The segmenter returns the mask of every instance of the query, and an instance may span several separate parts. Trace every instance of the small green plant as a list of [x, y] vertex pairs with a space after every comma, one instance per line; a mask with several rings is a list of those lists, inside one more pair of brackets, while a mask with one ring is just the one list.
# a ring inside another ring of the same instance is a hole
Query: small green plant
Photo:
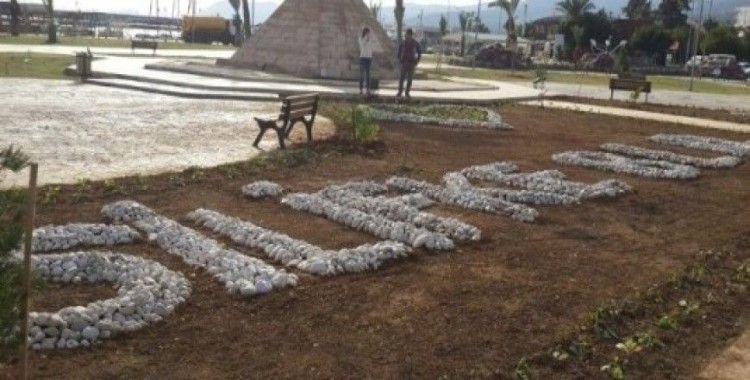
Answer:
[[42, 205], [46, 206], [50, 206], [55, 204], [58, 202], [61, 191], [61, 188], [58, 186], [46, 186], [41, 192], [40, 196]]
[[239, 176], [240, 175], [240, 171], [234, 166], [230, 165], [219, 166], [219, 171], [228, 179], [233, 179]]
[[534, 89], [535, 88], [544, 88], [548, 79], [548, 73], [546, 69], [542, 67], [538, 67], [536, 68], [535, 69], [535, 78], [533, 82]]
[[513, 372], [513, 378], [517, 380], [529, 380], [531, 377], [531, 368], [527, 361], [525, 357], [521, 358]]
[[673, 330], [677, 328], [677, 322], [676, 318], [671, 315], [665, 314], [659, 318], [656, 324], [660, 329], [667, 330]]
[[119, 182], [114, 180], [109, 179], [104, 181], [103, 186], [104, 193], [108, 195], [125, 196], [129, 195], [127, 191]]
[[615, 357], [615, 359], [612, 363], [608, 363], [604, 365], [600, 368], [602, 372], [606, 373], [611, 379], [616, 380], [625, 380], [625, 371], [623, 365], [619, 359]]
[[136, 174], [134, 178], [134, 183], [133, 190], [136, 191], [147, 191], [149, 190], [149, 186], [146, 181], [144, 177], [140, 174]]
[[689, 302], [685, 300], [681, 300], [678, 305], [682, 308], [681, 313], [682, 316], [687, 316], [691, 315], [695, 313], [699, 310], [701, 306], [699, 302]]
[[75, 188], [78, 193], [85, 193], [90, 191], [92, 186], [91, 181], [85, 178], [81, 178], [77, 180], [75, 184]]
[[193, 166], [189, 168], [184, 171], [184, 174], [188, 176], [188, 179], [192, 182], [198, 182], [202, 180], [206, 177], [206, 173], [205, 169], [198, 167]]
[[592, 313], [591, 319], [593, 324], [593, 328], [596, 335], [603, 339], [613, 340], [618, 338], [618, 335], [614, 326], [618, 319], [620, 314], [613, 302], [609, 302], [601, 305]]
[[352, 108], [351, 128], [354, 140], [361, 143], [371, 142], [377, 140], [379, 137], [380, 131], [380, 127], [372, 116], [372, 110], [367, 106], [359, 105]]
[[746, 284], [750, 284], [750, 260], [746, 260], [736, 269], [733, 278], [735, 282]]
[[168, 181], [172, 186], [179, 187], [183, 187], [187, 184], [183, 177], [178, 174], [173, 174], [169, 176]]

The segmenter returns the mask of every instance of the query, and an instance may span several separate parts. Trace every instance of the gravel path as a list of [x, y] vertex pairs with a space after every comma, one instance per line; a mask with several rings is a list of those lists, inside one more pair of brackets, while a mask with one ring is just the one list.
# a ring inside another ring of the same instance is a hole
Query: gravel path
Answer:
[[[1, 79], [0, 94], [4, 103], [0, 110], [0, 140], [3, 146], [11, 143], [21, 148], [40, 164], [40, 183], [75, 183], [80, 177], [95, 180], [139, 174], [149, 174], [183, 169], [193, 166], [209, 167], [250, 158], [261, 152], [251, 146], [258, 130], [253, 120], [254, 116], [277, 112], [279, 105], [272, 103], [192, 100], [91, 86], [82, 86], [69, 81], [59, 81], [16, 79]], [[20, 185], [26, 183], [26, 176], [4, 176], [0, 186]], [[260, 148], [273, 149], [278, 144], [274, 133], [267, 133]], [[326, 119], [319, 119], [315, 133], [326, 130], [320, 126], [331, 125]]]

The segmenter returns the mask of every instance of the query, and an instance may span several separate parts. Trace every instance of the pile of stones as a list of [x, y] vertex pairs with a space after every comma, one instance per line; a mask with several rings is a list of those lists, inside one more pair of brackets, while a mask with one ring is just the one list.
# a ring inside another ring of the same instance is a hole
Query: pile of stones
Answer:
[[261, 260], [249, 257], [237, 251], [225, 248], [222, 244], [176, 222], [157, 214], [152, 210], [134, 201], [121, 201], [104, 206], [102, 210], [103, 215], [113, 221], [130, 223], [147, 234], [149, 242], [153, 242], [168, 252], [182, 258], [186, 263], [204, 268], [226, 286], [229, 292], [249, 296], [266, 293], [272, 290], [297, 285], [298, 277], [283, 270], [279, 270]]
[[664, 144], [692, 148], [730, 154], [737, 157], [743, 157], [750, 154], [750, 140], [744, 142], [740, 142], [712, 137], [677, 134], [658, 134], [650, 137], [651, 141]]
[[631, 191], [631, 187], [622, 181], [614, 180], [606, 180], [593, 184], [589, 184], [567, 180], [565, 174], [556, 170], [546, 170], [528, 173], [519, 173], [518, 165], [508, 162], [497, 162], [492, 164], [474, 166], [464, 169], [461, 173], [468, 178], [496, 183], [502, 185], [543, 192], [569, 196], [581, 200], [608, 197], [616, 197]]
[[260, 199], [272, 197], [277, 197], [281, 196], [284, 190], [283, 187], [276, 183], [268, 181], [258, 181], [253, 183], [243, 186], [242, 193], [246, 196], [253, 199]]
[[592, 168], [605, 171], [609, 171], [629, 174], [651, 178], [684, 180], [697, 178], [701, 171], [693, 166], [677, 164], [670, 162], [658, 160], [640, 159], [635, 159], [610, 153], [590, 151], [568, 151], [551, 156], [553, 160], [560, 164], [571, 165]]
[[115, 285], [118, 294], [114, 298], [92, 302], [85, 306], [66, 307], [56, 312], [32, 312], [29, 316], [29, 343], [34, 350], [71, 349], [90, 346], [102, 339], [106, 339], [120, 332], [134, 331], [158, 322], [172, 313], [178, 305], [184, 302], [191, 292], [190, 284], [181, 273], [172, 271], [153, 261], [129, 255], [94, 251], [59, 254], [32, 255], [32, 266], [43, 280], [58, 283], [90, 283], [109, 282]]
[[471, 210], [507, 215], [516, 220], [524, 222], [533, 222], [538, 216], [538, 212], [534, 209], [524, 205], [506, 201], [500, 198], [488, 196], [488, 195], [479, 191], [471, 189], [455, 189], [443, 187], [426, 182], [404, 177], [395, 176], [387, 180], [387, 185], [391, 188], [405, 192], [413, 192], [420, 193], [429, 198], [442, 203], [453, 205]]
[[[412, 113], [403, 113], [395, 112], [386, 108], [376, 107], [372, 107], [372, 116], [375, 120], [382, 121], [399, 123], [420, 124], [426, 124], [454, 128], [485, 128], [497, 130], [509, 130], [514, 128], [503, 122], [502, 117], [497, 113], [489, 109], [482, 108], [482, 111], [486, 112], [487, 121], [480, 121], [465, 119], [445, 118], [441, 118], [425, 116]], [[424, 106], [423, 108], [427, 111], [433, 108], [442, 106]]]
[[46, 226], [35, 229], [33, 233], [32, 246], [32, 252], [47, 252], [59, 250], [64, 250], [76, 247], [87, 246], [110, 246], [133, 243], [139, 240], [140, 236], [137, 231], [126, 225], [84, 224], [69, 224], [67, 225], [51, 226]]
[[600, 145], [600, 149], [607, 152], [646, 159], [666, 161], [683, 165], [689, 165], [701, 168], [730, 168], [735, 167], [741, 163], [741, 158], [734, 156], [724, 156], [712, 158], [706, 158], [676, 153], [669, 151], [648, 149], [630, 145], [611, 143]]
[[444, 175], [443, 180], [447, 188], [457, 191], [474, 191], [492, 197], [502, 199], [508, 202], [536, 205], [567, 205], [579, 203], [579, 198], [564, 194], [532, 190], [514, 190], [495, 188], [486, 188], [476, 187], [470, 183], [469, 179], [459, 172], [452, 172]]
[[215, 211], [199, 209], [188, 215], [188, 218], [213, 231], [229, 237], [236, 243], [244, 246], [261, 249], [271, 259], [288, 266], [294, 266], [304, 271], [323, 276], [330, 276], [347, 273], [363, 272], [369, 270], [377, 270], [387, 261], [407, 256], [410, 252], [409, 248], [401, 243], [389, 241], [363, 245], [352, 249], [326, 250], [304, 241], [292, 238], [287, 235], [263, 228], [237, 218], [229, 217]]
[[415, 248], [423, 247], [429, 250], [451, 250], [455, 247], [453, 241], [444, 234], [418, 227], [413, 224], [393, 220], [379, 215], [366, 213], [355, 208], [339, 205], [319, 194], [312, 194], [298, 193], [289, 195], [282, 199], [282, 204], [286, 205], [295, 210], [307, 212], [318, 216], [322, 216], [330, 220], [347, 226], [360, 231], [366, 232], [384, 239], [405, 243]]

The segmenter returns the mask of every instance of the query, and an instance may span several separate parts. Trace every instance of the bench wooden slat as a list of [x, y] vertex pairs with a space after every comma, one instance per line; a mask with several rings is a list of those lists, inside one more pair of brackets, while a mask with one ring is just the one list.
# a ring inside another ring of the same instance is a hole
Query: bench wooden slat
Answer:
[[293, 127], [298, 121], [305, 125], [307, 133], [308, 141], [312, 141], [312, 129], [317, 113], [319, 98], [319, 94], [305, 94], [286, 97], [282, 101], [281, 112], [277, 119], [255, 118], [261, 130], [254, 143], [253, 146], [257, 147], [267, 129], [275, 129], [278, 135], [280, 147], [285, 148], [284, 140], [290, 133]]
[[609, 87], [611, 91], [611, 100], [613, 99], [615, 90], [619, 90], [636, 91], [642, 92], [646, 94], [646, 101], [648, 101], [648, 94], [650, 94], [652, 87], [652, 83], [647, 81], [634, 79], [627, 79], [611, 78], [610, 80]]

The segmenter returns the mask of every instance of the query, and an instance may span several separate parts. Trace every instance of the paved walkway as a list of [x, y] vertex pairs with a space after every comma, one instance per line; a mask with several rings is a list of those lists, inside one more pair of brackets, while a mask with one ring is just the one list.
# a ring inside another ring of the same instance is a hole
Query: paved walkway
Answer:
[[[24, 53], [28, 52], [46, 54], [73, 55], [78, 52], [86, 51], [87, 48], [82, 46], [56, 45], [30, 45], [0, 44], [0, 53]], [[220, 58], [230, 58], [235, 50], [225, 49], [158, 49], [156, 56], [161, 57], [211, 58], [215, 59]], [[128, 48], [104, 47], [90, 47], [90, 50], [96, 55], [109, 55], [132, 56], [132, 51]], [[144, 49], [136, 49], [136, 55], [141, 56], [152, 56], [151, 51]]]
[[[20, 79], [0, 79], [0, 94], [12, 93], [14, 96], [3, 96], [3, 105], [0, 109], [0, 141], [3, 145], [12, 144], [21, 149], [40, 165], [40, 184], [61, 183], [71, 184], [82, 178], [97, 180], [140, 174], [150, 174], [183, 170], [191, 166], [210, 167], [248, 159], [260, 153], [252, 144], [258, 132], [252, 116], [271, 115], [278, 112], [278, 103], [194, 100], [93, 86], [75, 84], [71, 81]], [[16, 176], [3, 173], [0, 183], [0, 188], [27, 183], [25, 175]], [[332, 131], [332, 124], [324, 118], [316, 120], [315, 138], [323, 138]], [[278, 143], [275, 133], [269, 132], [261, 143], [263, 150], [277, 149]], [[305, 129], [295, 128], [293, 139], [302, 139]]]
[[[745, 124], [691, 117], [645, 111], [585, 104], [561, 101], [545, 100], [543, 106], [547, 108], [551, 108], [609, 115], [638, 119], [680, 124], [704, 128], [726, 130], [728, 131], [750, 133], [750, 124]], [[523, 104], [542, 107], [542, 104], [539, 100], [521, 103]]]

